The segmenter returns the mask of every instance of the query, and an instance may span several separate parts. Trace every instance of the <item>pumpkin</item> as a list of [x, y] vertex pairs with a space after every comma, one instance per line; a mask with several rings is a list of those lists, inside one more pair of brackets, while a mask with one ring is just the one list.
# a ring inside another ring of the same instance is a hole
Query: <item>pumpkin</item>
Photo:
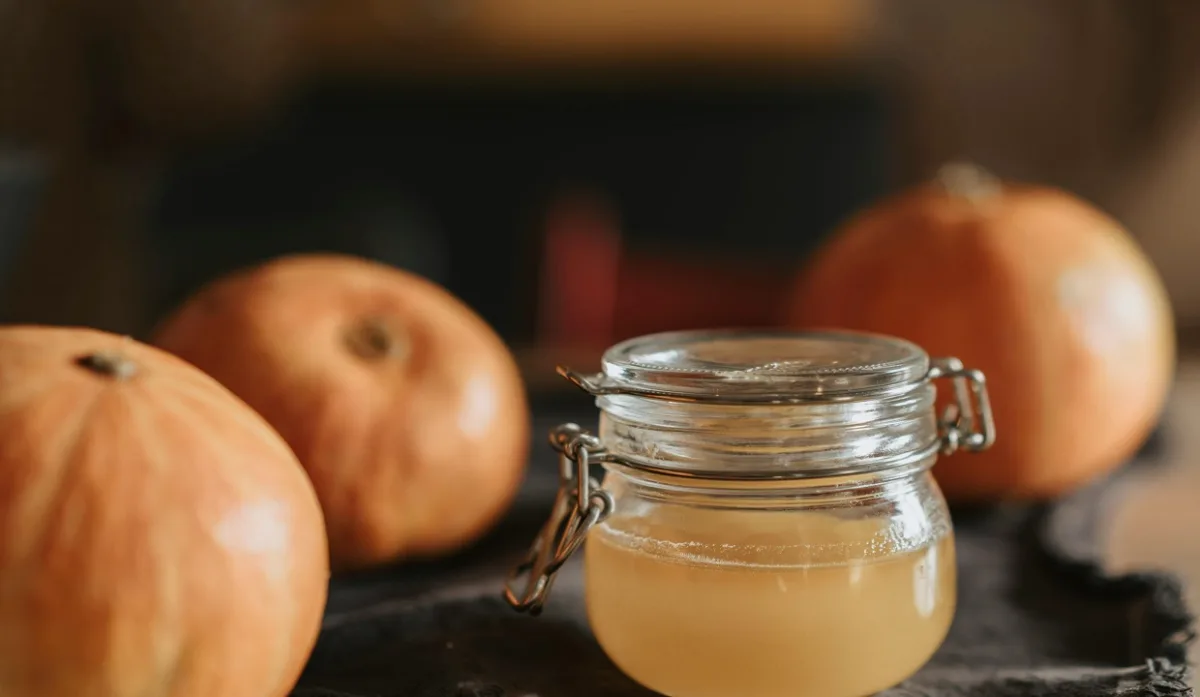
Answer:
[[819, 248], [796, 281], [786, 322], [795, 326], [834, 326], [901, 336], [917, 343], [933, 354], [957, 356], [986, 375], [998, 433], [993, 449], [976, 455], [943, 457], [933, 471], [948, 498], [962, 502], [1049, 498], [1068, 492], [1108, 472], [1133, 455], [1155, 425], [1172, 382], [1175, 355], [1172, 313], [1162, 282], [1141, 250], [1117, 221], [1071, 193], [1045, 186], [1001, 181], [980, 168], [964, 164], [945, 167], [937, 180], [895, 194], [845, 223]]
[[212, 379], [173, 356], [128, 339], [93, 330], [43, 327], [0, 328], [0, 693], [7, 697], [284, 697], [293, 686], [316, 640], [326, 597], [328, 562], [321, 514], [314, 491], [287, 445], [261, 418]]
[[402, 558], [449, 553], [479, 538], [508, 507], [522, 478], [528, 453], [529, 426], [525, 392], [516, 364], [500, 338], [470, 308], [436, 284], [412, 274], [368, 260], [339, 255], [303, 254], [278, 259], [213, 282], [190, 299], [155, 332], [155, 342], [213, 375], [262, 414], [286, 439], [310, 475], [324, 509], [335, 570], [362, 569]]

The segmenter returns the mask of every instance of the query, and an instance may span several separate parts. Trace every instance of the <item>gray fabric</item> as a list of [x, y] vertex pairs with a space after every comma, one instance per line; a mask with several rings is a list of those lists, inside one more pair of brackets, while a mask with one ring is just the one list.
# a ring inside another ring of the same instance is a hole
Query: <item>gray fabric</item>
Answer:
[[[1093, 562], [1095, 520], [1110, 484], [1094, 488], [1047, 510], [1020, 507], [979, 512], [955, 511], [960, 569], [959, 608], [949, 637], [934, 659], [910, 681], [884, 693], [887, 697], [962, 696], [987, 697], [1055, 695], [1189, 695], [1185, 658], [1192, 622], [1175, 580], [1154, 574], [1107, 578]], [[490, 539], [468, 554], [438, 564], [407, 566], [336, 581], [333, 588], [323, 636], [294, 697], [628, 697], [652, 694], [631, 682], [611, 665], [589, 635], [583, 609], [579, 564], [565, 566], [545, 614], [535, 619], [512, 612], [499, 597], [502, 576], [542, 522], [554, 484], [553, 463], [539, 458], [512, 515]]]

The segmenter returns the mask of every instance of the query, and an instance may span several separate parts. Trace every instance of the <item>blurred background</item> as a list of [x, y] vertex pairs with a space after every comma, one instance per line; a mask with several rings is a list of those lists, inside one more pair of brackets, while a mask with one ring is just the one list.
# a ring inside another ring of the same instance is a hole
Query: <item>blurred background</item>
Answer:
[[[0, 0], [0, 320], [85, 325], [141, 336], [197, 286], [225, 272], [289, 252], [330, 249], [379, 259], [439, 281], [484, 316], [516, 352], [533, 384], [553, 379], [553, 362], [592, 366], [599, 351], [619, 338], [661, 329], [772, 322], [791, 276], [834, 225], [883, 194], [929, 176], [946, 160], [970, 159], [1004, 176], [1065, 187], [1121, 219], [1139, 240], [1165, 279], [1185, 344], [1200, 324], [1200, 4], [1190, 0], [805, 0], [605, 0]], [[1169, 477], [1145, 489], [1120, 512], [1110, 560], [1117, 566], [1189, 565], [1200, 605], [1200, 542], [1164, 530], [1195, 530], [1200, 476], [1193, 467], [1188, 489]], [[1186, 364], [1168, 421], [1200, 420], [1200, 368]], [[1184, 427], [1168, 434], [1168, 451], [1186, 460], [1200, 448]]]
[[1166, 278], [1182, 331], [1200, 322], [1200, 275], [1192, 270], [1200, 245], [1200, 81], [1200, 5], [1161, 1], [810, 0], [552, 2], [548, 0], [0, 0], [0, 320], [84, 324], [140, 336], [188, 293], [220, 273], [290, 251], [333, 249], [376, 258], [436, 279], [480, 312], [537, 374], [546, 369], [545, 355], [602, 348], [618, 338], [654, 329], [769, 322], [785, 281], [835, 223], [886, 192], [929, 175], [948, 158], [970, 158], [1001, 175], [1066, 187], [1121, 218], [1137, 236]]

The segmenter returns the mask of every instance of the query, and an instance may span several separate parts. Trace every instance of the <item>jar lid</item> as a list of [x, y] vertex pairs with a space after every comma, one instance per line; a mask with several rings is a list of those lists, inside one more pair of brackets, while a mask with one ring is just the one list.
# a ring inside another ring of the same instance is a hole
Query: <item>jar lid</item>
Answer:
[[743, 330], [732, 329], [659, 333], [627, 340], [608, 349], [602, 358], [602, 374], [590, 379], [567, 376], [594, 394], [638, 394], [694, 401], [757, 402], [789, 402], [846, 398], [904, 387], [926, 379], [931, 364], [928, 355], [917, 345], [895, 337], [855, 332], [802, 332]]

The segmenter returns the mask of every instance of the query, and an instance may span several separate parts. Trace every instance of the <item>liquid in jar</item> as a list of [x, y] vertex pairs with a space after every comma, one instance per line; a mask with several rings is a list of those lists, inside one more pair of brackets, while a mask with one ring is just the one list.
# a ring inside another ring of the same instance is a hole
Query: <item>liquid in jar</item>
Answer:
[[630, 515], [618, 515], [590, 531], [585, 550], [587, 610], [595, 637], [616, 666], [641, 684], [670, 697], [862, 697], [893, 686], [919, 669], [944, 641], [954, 614], [956, 595], [954, 544], [948, 521], [913, 548], [897, 530], [904, 520], [848, 517], [843, 512], [730, 510], [661, 504]]

